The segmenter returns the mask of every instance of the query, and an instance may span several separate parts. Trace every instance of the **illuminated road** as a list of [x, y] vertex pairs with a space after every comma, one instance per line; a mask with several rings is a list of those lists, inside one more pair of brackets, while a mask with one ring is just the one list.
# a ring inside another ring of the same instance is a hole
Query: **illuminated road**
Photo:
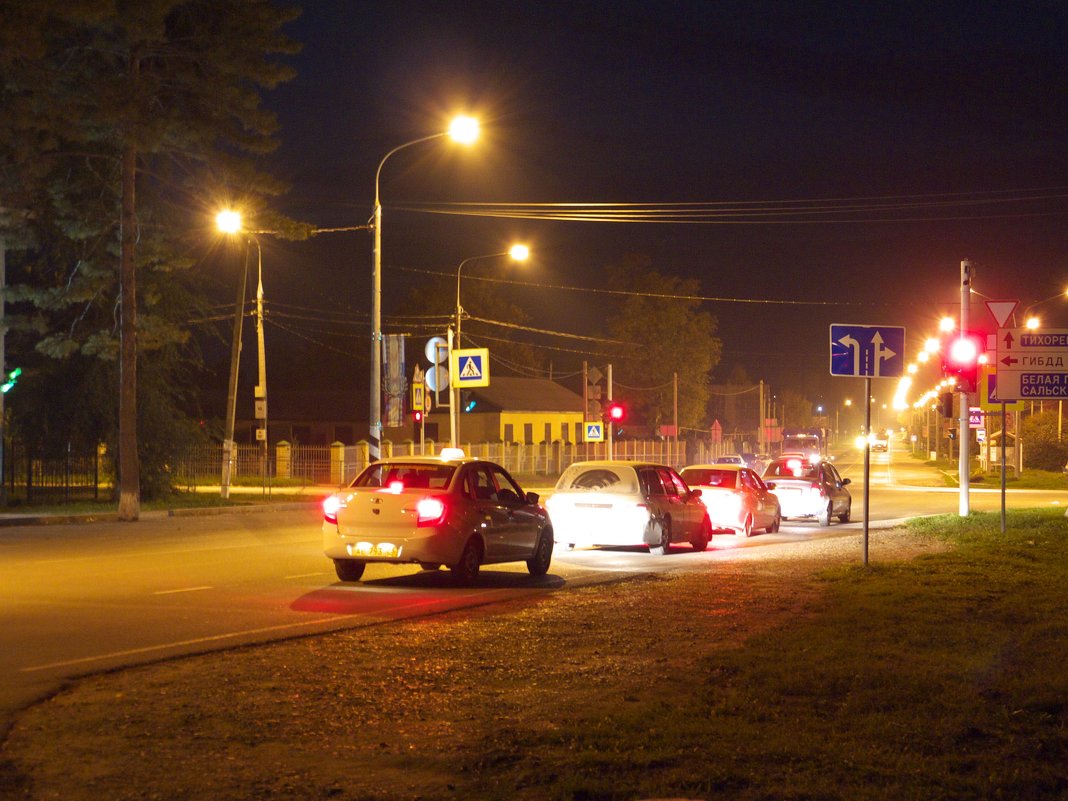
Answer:
[[[821, 528], [813, 521], [789, 521], [776, 536], [764, 534], [745, 540], [718, 534], [707, 552], [696, 554], [683, 547], [664, 557], [653, 557], [642, 549], [557, 549], [548, 577], [532, 578], [522, 563], [485, 568], [476, 588], [454, 588], [447, 570], [427, 574], [414, 567], [370, 566], [361, 584], [337, 583], [331, 564], [321, 555], [318, 508], [198, 517], [147, 516], [135, 524], [102, 523], [0, 528], [0, 730], [10, 722], [12, 711], [55, 690], [68, 677], [190, 653], [371, 624], [554, 591], [641, 573], [688, 569], [713, 571], [737, 549], [854, 533], [860, 530], [863, 466], [839, 458], [839, 469], [853, 480], [853, 523]], [[958, 512], [957, 491], [921, 485], [942, 483], [937, 473], [896, 454], [873, 454], [871, 470], [871, 524], [917, 515]], [[1011, 491], [1011, 508], [1067, 503], [1068, 493]], [[972, 509], [997, 510], [1001, 502], [997, 490], [972, 490]]]

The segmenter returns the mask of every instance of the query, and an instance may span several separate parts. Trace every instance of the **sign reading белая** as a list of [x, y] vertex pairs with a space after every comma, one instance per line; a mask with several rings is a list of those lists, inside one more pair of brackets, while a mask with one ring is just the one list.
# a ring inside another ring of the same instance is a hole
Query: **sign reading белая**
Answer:
[[999, 399], [1068, 399], [1068, 329], [1057, 329], [1042, 331], [1034, 331], [1026, 329], [999, 329], [997, 335], [996, 365], [997, 373], [997, 390]]

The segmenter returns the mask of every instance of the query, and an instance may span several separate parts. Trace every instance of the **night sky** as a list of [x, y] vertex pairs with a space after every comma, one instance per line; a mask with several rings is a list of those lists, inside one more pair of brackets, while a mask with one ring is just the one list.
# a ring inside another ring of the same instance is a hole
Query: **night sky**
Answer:
[[[535, 256], [521, 271], [501, 262], [472, 272], [536, 284], [514, 288], [539, 327], [577, 333], [594, 333], [612, 297], [546, 286], [605, 287], [604, 268], [641, 253], [661, 272], [699, 279], [705, 308], [719, 319], [724, 355], [718, 379], [737, 363], [753, 376], [830, 403], [856, 392], [856, 380], [828, 376], [828, 323], [904, 325], [913, 354], [942, 313], [958, 311], [960, 260], [974, 261], [980, 295], [1035, 303], [1068, 288], [1068, 93], [1068, 6], [1062, 3], [573, 2], [308, 2], [301, 17], [286, 30], [305, 47], [293, 62], [299, 76], [265, 97], [283, 124], [270, 168], [293, 184], [281, 210], [322, 227], [363, 225], [372, 214], [375, 167], [392, 147], [440, 131], [457, 111], [479, 116], [484, 136], [469, 150], [443, 139], [409, 148], [390, 158], [382, 173], [384, 317], [388, 320], [420, 270], [453, 273], [463, 258], [503, 250], [517, 238], [529, 243]], [[309, 243], [271, 243], [264, 255], [268, 297], [314, 309], [368, 314], [372, 235], [365, 231], [324, 235]], [[747, 205], [747, 214], [687, 224], [572, 222], [430, 214], [399, 207], [492, 202], [702, 203], [725, 210]], [[1068, 302], [1054, 299], [1040, 307], [1048, 324], [1068, 327]], [[584, 356], [557, 352], [551, 357], [561, 370]], [[876, 394], [894, 392], [890, 381], [877, 383]], [[978, 303], [975, 321], [988, 324]]]

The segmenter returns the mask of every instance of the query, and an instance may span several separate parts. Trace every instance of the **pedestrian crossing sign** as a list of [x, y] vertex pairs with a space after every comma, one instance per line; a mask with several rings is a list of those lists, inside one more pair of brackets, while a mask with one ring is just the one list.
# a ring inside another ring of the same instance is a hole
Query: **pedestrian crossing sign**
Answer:
[[458, 388], [473, 387], [484, 387], [490, 385], [489, 366], [489, 351], [485, 348], [477, 349], [460, 349], [452, 351], [450, 369], [450, 374], [455, 377], [455, 383]]
[[599, 442], [604, 441], [604, 424], [601, 422], [587, 422], [584, 424], [585, 430], [585, 442]]

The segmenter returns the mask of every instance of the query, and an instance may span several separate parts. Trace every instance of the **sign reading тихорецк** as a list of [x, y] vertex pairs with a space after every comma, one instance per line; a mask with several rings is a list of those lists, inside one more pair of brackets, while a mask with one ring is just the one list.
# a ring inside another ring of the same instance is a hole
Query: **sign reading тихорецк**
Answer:
[[996, 348], [997, 391], [999, 399], [1068, 399], [1068, 329], [1036, 330], [1003, 328], [998, 330]]

